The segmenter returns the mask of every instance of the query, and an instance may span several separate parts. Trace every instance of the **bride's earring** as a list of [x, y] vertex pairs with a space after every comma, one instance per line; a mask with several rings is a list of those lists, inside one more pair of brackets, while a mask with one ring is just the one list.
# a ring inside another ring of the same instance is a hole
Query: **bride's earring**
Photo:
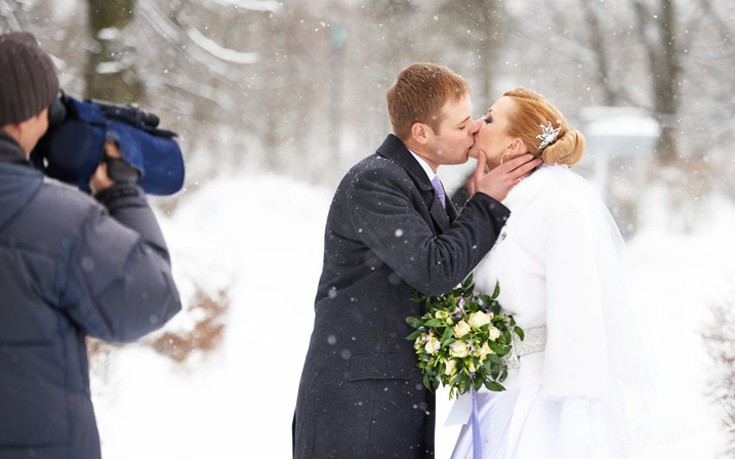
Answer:
[[506, 148], [501, 154], [500, 160], [500, 164], [503, 164], [504, 161], [507, 153], [508, 153], [509, 148]]

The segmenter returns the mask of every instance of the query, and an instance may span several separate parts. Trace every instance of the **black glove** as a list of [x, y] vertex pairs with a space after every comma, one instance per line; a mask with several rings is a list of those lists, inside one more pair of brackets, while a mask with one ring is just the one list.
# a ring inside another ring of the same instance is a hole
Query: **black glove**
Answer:
[[104, 155], [103, 160], [107, 167], [107, 173], [111, 180], [119, 184], [135, 184], [141, 176], [140, 171], [136, 168], [127, 163], [123, 158], [116, 158]]

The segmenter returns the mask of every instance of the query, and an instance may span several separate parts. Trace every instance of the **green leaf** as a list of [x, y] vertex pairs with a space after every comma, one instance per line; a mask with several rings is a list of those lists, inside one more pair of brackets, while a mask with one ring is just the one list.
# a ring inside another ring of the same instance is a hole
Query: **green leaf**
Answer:
[[487, 380], [486, 382], [485, 380], [485, 386], [488, 390], [496, 392], [500, 392], [505, 390], [505, 387], [499, 383], [498, 383], [494, 381]]
[[422, 326], [423, 325], [423, 321], [418, 317], [414, 316], [408, 316], [410, 317], [406, 317], [405, 321], [412, 327], [414, 328], [418, 328]]
[[501, 372], [501, 366], [499, 365], [493, 365], [491, 368], [490, 374], [491, 374], [493, 380], [497, 380]]
[[428, 320], [422, 324], [427, 327], [432, 327], [436, 328], [437, 327], [441, 327], [445, 326], [445, 324], [444, 320], [440, 319], [433, 318]]
[[461, 393], [465, 393], [469, 391], [470, 387], [470, 382], [469, 378], [463, 377], [460, 383], [460, 391]]
[[432, 381], [431, 377], [425, 374], [424, 375], [423, 380], [423, 384], [427, 389], [431, 391], [433, 390], [432, 388], [433, 386], [431, 381]]
[[488, 345], [493, 352], [498, 355], [503, 355], [500, 353], [504, 350], [502, 345], [495, 342], [490, 341], [489, 340]]
[[446, 365], [442, 363], [439, 363], [436, 367], [437, 371], [436, 374], [439, 375], [444, 375], [446, 369]]
[[465, 289], [472, 284], [473, 278], [473, 273], [470, 273], [464, 281], [463, 280], [462, 287]]
[[444, 345], [452, 338], [453, 334], [453, 327], [448, 326], [445, 329], [440, 340], [442, 345]]
[[511, 346], [507, 345], [506, 346], [502, 346], [501, 350], [498, 352], [495, 353], [499, 356], [502, 357], [509, 353], [511, 349]]
[[494, 364], [498, 365], [502, 365], [502, 361], [501, 358], [494, 354], [491, 354], [487, 356], [487, 360], [485, 361], [489, 361]]
[[525, 333], [524, 333], [523, 329], [518, 326], [515, 326], [514, 329], [515, 332], [518, 336], [521, 341], [523, 341], [525, 337]]
[[496, 285], [493, 292], [492, 297], [492, 299], [496, 299], [499, 295], [500, 294], [500, 290], [499, 281], [496, 281]]
[[415, 331], [406, 337], [407, 340], [414, 341], [420, 336], [423, 334], [423, 331], [419, 330], [417, 330]]

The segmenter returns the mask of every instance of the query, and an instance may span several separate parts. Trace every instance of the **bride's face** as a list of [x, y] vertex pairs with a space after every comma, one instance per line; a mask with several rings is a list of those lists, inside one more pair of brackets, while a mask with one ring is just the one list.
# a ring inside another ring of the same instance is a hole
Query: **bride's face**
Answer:
[[508, 120], [508, 114], [513, 108], [513, 102], [509, 97], [503, 96], [494, 103], [489, 109], [486, 116], [477, 120], [480, 125], [480, 129], [475, 136], [475, 143], [470, 151], [469, 155], [474, 158], [478, 157], [480, 151], [484, 152], [486, 156], [488, 166], [492, 168], [498, 166], [501, 162], [501, 156], [505, 155], [504, 160], [510, 159], [507, 151], [514, 139], [507, 134]]

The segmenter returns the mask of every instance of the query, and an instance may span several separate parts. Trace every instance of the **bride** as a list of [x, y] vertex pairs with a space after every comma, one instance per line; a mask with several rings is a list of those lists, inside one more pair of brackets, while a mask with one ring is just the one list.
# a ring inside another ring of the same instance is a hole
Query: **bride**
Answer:
[[521, 88], [507, 92], [492, 105], [483, 119], [471, 155], [485, 154], [490, 168], [528, 152], [543, 159], [543, 165], [510, 192], [503, 202], [512, 212], [495, 246], [475, 270], [476, 288], [491, 293], [499, 281], [501, 304], [527, 333], [524, 341], [515, 344], [504, 392], [481, 391], [459, 397], [449, 416], [464, 423], [451, 458], [628, 458], [626, 396], [628, 384], [641, 379], [643, 373], [634, 318], [626, 298], [619, 257], [623, 242], [611, 216], [593, 188], [570, 168], [584, 155], [585, 141], [581, 132], [569, 126], [560, 112], [540, 94]]

